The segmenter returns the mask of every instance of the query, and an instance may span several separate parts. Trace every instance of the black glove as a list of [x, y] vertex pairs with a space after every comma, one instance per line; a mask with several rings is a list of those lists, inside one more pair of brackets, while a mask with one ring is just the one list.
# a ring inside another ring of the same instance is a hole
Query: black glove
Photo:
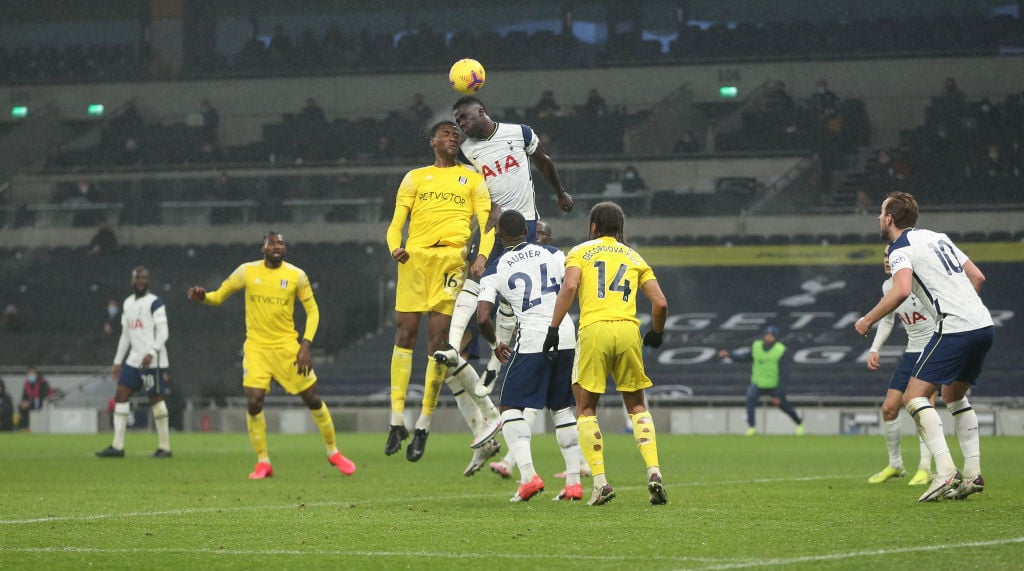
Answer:
[[559, 327], [549, 327], [543, 345], [542, 352], [547, 360], [552, 362], [556, 360], [559, 342]]
[[652, 329], [645, 334], [643, 338], [643, 345], [648, 346], [653, 348], [657, 348], [661, 346], [663, 342], [663, 333], [656, 332]]

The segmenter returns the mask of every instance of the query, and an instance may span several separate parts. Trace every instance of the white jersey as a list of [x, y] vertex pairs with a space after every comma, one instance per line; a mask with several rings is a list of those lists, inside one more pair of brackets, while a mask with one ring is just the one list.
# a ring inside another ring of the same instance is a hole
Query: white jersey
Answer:
[[538, 139], [528, 125], [497, 123], [495, 132], [485, 139], [479, 141], [468, 137], [461, 145], [461, 159], [471, 165], [475, 170], [483, 175], [491, 195], [491, 199], [505, 210], [514, 210], [520, 212], [528, 220], [538, 219], [534, 186], [531, 169], [530, 157], [538, 148]]
[[132, 294], [123, 301], [122, 329], [113, 365], [126, 364], [140, 369], [144, 356], [149, 354], [154, 356], [149, 367], [165, 369], [169, 367], [169, 363], [165, 344], [169, 336], [168, 323], [164, 302], [157, 296], [148, 292], [139, 298]]
[[915, 295], [933, 308], [938, 320], [937, 330], [941, 333], [956, 333], [976, 330], [993, 325], [991, 314], [980, 298], [963, 269], [963, 265], [969, 258], [944, 234], [922, 229], [911, 228], [903, 232], [890, 246], [889, 261], [893, 276], [900, 270], [909, 269], [913, 272], [912, 287]]
[[[907, 343], [905, 352], [912, 353], [920, 353], [931, 338], [936, 326], [936, 318], [932, 308], [918, 299], [916, 295], [912, 293], [895, 311], [883, 317], [879, 324], [876, 334], [871, 347], [871, 351], [877, 352], [888, 338], [894, 324], [895, 319], [899, 318], [907, 333]], [[882, 296], [886, 294], [893, 288], [893, 280], [890, 276], [882, 285]]]
[[[556, 248], [546, 245], [523, 243], [513, 249], [504, 251], [495, 264], [489, 266], [480, 281], [481, 290], [477, 299], [494, 303], [499, 293], [511, 305], [519, 324], [519, 333], [514, 349], [520, 353], [540, 353], [554, 313], [555, 301], [564, 277], [565, 255]], [[576, 344], [575, 327], [571, 318], [567, 315], [559, 327], [559, 349], [574, 349]]]

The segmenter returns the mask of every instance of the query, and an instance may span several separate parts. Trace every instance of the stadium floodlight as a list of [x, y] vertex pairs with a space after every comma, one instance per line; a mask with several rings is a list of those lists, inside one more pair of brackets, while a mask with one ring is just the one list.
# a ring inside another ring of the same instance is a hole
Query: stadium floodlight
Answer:
[[87, 107], [87, 114], [90, 116], [102, 116], [104, 112], [105, 108], [103, 104], [89, 104]]
[[739, 89], [735, 86], [719, 86], [719, 98], [734, 98], [738, 97]]
[[28, 117], [28, 106], [13, 106], [11, 109], [11, 117], [15, 119], [20, 119]]

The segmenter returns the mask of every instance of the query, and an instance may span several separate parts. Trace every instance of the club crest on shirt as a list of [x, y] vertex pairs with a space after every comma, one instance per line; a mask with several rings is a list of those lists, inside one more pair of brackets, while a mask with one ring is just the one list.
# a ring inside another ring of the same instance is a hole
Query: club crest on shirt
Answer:
[[466, 177], [460, 176], [458, 179], [459, 183], [464, 185], [468, 183], [468, 178]]
[[280, 285], [281, 289], [286, 289], [288, 285], [288, 281], [287, 279], [284, 279], [280, 280]]

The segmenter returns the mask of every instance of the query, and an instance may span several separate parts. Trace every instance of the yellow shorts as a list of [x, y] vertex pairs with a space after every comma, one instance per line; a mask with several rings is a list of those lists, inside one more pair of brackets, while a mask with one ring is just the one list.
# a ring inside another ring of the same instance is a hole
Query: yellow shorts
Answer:
[[315, 383], [317, 378], [312, 370], [306, 375], [300, 375], [297, 370], [296, 359], [300, 346], [297, 341], [284, 345], [276, 347], [259, 346], [246, 341], [243, 348], [243, 386], [270, 391], [271, 378], [275, 380], [290, 394], [297, 394], [307, 389]]
[[416, 248], [408, 251], [410, 258], [405, 264], [398, 264], [395, 310], [399, 312], [419, 313], [426, 312], [436, 312], [448, 315], [452, 314], [456, 297], [461, 289], [465, 274], [465, 252], [464, 248], [448, 247], [436, 247], [434, 248]]
[[654, 386], [646, 375], [642, 355], [642, 341], [638, 327], [633, 321], [623, 321], [600, 321], [592, 323], [580, 329], [578, 335], [577, 348], [573, 370], [573, 382], [591, 393], [604, 394], [606, 390], [607, 378], [610, 373], [619, 392], [632, 392]]

